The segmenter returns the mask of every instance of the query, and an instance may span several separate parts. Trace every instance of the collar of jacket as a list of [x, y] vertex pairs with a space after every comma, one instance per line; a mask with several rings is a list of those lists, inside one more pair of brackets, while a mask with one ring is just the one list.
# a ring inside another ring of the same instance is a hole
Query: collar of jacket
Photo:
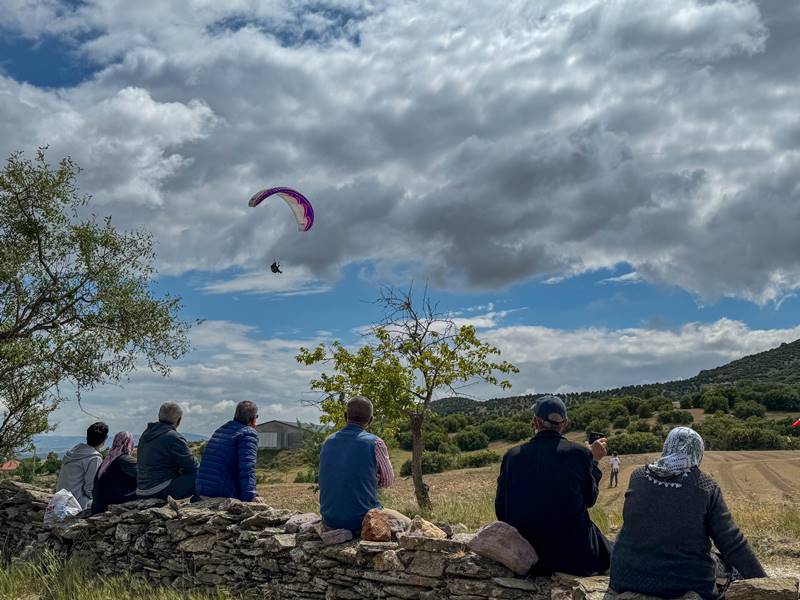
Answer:
[[537, 432], [534, 438], [543, 437], [553, 437], [564, 438], [563, 434], [553, 430], [542, 430]]

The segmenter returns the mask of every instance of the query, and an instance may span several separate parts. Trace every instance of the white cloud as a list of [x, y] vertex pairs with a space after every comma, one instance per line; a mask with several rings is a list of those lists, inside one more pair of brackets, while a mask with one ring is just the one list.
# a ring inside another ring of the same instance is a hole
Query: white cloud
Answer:
[[[619, 0], [568, 0], [450, 3], [423, 1], [251, 2], [90, 0], [84, 3], [13, 0], [0, 8], [4, 30], [29, 37], [60, 36], [100, 69], [92, 79], [70, 89], [42, 90], [0, 76], [0, 153], [49, 143], [55, 156], [70, 152], [86, 170], [80, 182], [122, 226], [147, 225], [157, 237], [161, 273], [237, 269], [246, 274], [214, 286], [216, 291], [280, 292], [253, 273], [275, 254], [297, 266], [314, 291], [332, 283], [348, 263], [370, 264], [381, 278], [416, 276], [446, 287], [495, 288], [534, 277], [554, 280], [627, 261], [644, 280], [675, 284], [711, 300], [730, 295], [762, 303], [776, 300], [800, 285], [800, 260], [796, 251], [800, 127], [796, 116], [799, 9], [794, 2], [757, 3], [746, 0]], [[244, 204], [252, 191], [274, 183], [293, 184], [307, 192], [317, 208], [317, 224], [308, 235], [297, 235], [283, 206], [265, 206], [250, 212]]]

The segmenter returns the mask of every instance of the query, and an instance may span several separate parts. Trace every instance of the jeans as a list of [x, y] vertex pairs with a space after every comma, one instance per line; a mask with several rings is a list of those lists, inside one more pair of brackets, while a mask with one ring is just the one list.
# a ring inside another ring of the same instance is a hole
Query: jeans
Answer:
[[609, 487], [617, 487], [618, 485], [618, 479], [619, 471], [612, 470], [610, 474]]

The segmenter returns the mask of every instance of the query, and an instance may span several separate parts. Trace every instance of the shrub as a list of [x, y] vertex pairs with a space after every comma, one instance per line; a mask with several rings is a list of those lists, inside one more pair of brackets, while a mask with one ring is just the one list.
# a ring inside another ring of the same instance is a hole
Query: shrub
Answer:
[[449, 437], [444, 433], [437, 431], [423, 433], [423, 449], [429, 451], [437, 451], [441, 445], [449, 443]]
[[509, 441], [518, 441], [526, 439], [532, 436], [531, 426], [529, 422], [524, 422], [514, 421], [509, 426], [506, 432], [505, 439]]
[[623, 416], [628, 416], [628, 410], [624, 404], [620, 403], [611, 403], [608, 407], [606, 415], [610, 421], [614, 421], [617, 418]]
[[683, 396], [680, 401], [680, 408], [684, 410], [685, 410], [693, 408], [692, 400], [690, 396]]
[[445, 454], [459, 454], [460, 450], [457, 445], [449, 441], [440, 444], [438, 448], [438, 452]]
[[752, 416], [763, 417], [766, 413], [766, 407], [754, 401], [748, 401], [738, 401], [733, 408], [732, 412], [738, 419], [746, 419]]
[[729, 409], [728, 399], [724, 395], [717, 391], [712, 391], [703, 392], [703, 409], [706, 414], [714, 414], [718, 412], [728, 413]]
[[300, 471], [295, 475], [294, 483], [318, 483], [318, 473], [311, 469], [304, 471]]
[[614, 428], [619, 429], [623, 429], [627, 428], [630, 423], [631, 419], [628, 415], [622, 415], [615, 418], [613, 424]]
[[[439, 473], [452, 468], [455, 463], [455, 456], [438, 452], [423, 452], [422, 459], [422, 470], [423, 474]], [[410, 458], [401, 465], [400, 476], [410, 476], [412, 462]]]
[[470, 427], [456, 434], [453, 439], [454, 441], [462, 451], [469, 451], [482, 449], [487, 447], [489, 443], [489, 438], [476, 427]]
[[472, 424], [471, 418], [463, 414], [450, 414], [441, 421], [445, 429], [449, 433], [456, 433]]
[[642, 403], [637, 410], [637, 414], [640, 418], [645, 419], [649, 418], [653, 416], [653, 410], [650, 405], [646, 403]]
[[457, 462], [458, 468], [476, 468], [499, 462], [501, 458], [497, 453], [491, 450], [484, 450], [474, 453], [462, 455], [459, 457]]
[[610, 429], [610, 424], [609, 420], [605, 419], [593, 419], [586, 428], [587, 432], [593, 431], [594, 432], [604, 433], [608, 433]]
[[626, 433], [616, 434], [608, 438], [607, 448], [610, 454], [633, 454], [649, 452], [655, 452], [661, 449], [662, 442], [654, 434], [650, 433], [636, 432], [638, 433]]
[[768, 450], [781, 449], [786, 446], [786, 440], [774, 431], [753, 427], [738, 427], [728, 431], [725, 440], [726, 446], [725, 450]]
[[407, 451], [412, 451], [412, 435], [410, 431], [399, 431], [396, 436], [397, 441], [400, 448]]
[[491, 441], [499, 440], [504, 438], [510, 422], [502, 419], [494, 419], [483, 422], [479, 427], [480, 431]]
[[693, 422], [694, 418], [690, 412], [683, 410], [674, 410], [663, 411], [658, 414], [657, 421], [662, 424], [687, 425]]

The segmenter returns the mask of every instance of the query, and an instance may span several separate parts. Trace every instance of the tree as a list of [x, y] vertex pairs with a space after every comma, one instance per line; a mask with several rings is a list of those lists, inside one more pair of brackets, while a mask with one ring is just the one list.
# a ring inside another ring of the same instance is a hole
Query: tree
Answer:
[[52, 169], [45, 161], [44, 150], [39, 150], [34, 161], [27, 160], [19, 153], [11, 155], [0, 175], [0, 406], [0, 458], [30, 444], [33, 435], [48, 430], [48, 416], [65, 397], [64, 387], [85, 390], [107, 381], [117, 381], [131, 372], [142, 359], [154, 370], [165, 375], [169, 372], [168, 362], [188, 352], [188, 324], [179, 320], [180, 299], [167, 296], [157, 299], [150, 290], [154, 257], [150, 235], [141, 231], [119, 232], [108, 218], [99, 221], [94, 215], [85, 216], [89, 198], [79, 194], [75, 181], [78, 168], [67, 158]]
[[[504, 390], [511, 386], [510, 381], [498, 379], [496, 373], [508, 374], [519, 372], [510, 362], [492, 360], [501, 353], [497, 348], [479, 340], [473, 326], [460, 326], [447, 314], [440, 312], [425, 290], [420, 297], [414, 296], [413, 287], [401, 294], [393, 288], [384, 288], [377, 303], [383, 310], [383, 317], [369, 332], [369, 342], [356, 352], [350, 352], [336, 342], [328, 349], [322, 344], [313, 351], [301, 349], [297, 359], [307, 365], [328, 361], [334, 364], [336, 374], [313, 380], [310, 387], [342, 400], [351, 390], [360, 393], [373, 387], [379, 394], [377, 402], [375, 396], [365, 392], [384, 413], [402, 414], [408, 419], [412, 437], [412, 474], [417, 502], [422, 512], [430, 512], [431, 506], [428, 488], [423, 479], [423, 427], [430, 412], [430, 405], [436, 391], [446, 391], [458, 396], [457, 388], [481, 382], [499, 386]], [[331, 404], [323, 402], [322, 407], [327, 414]], [[356, 361], [363, 353], [369, 360]], [[382, 379], [382, 374], [391, 381], [391, 385]]]

